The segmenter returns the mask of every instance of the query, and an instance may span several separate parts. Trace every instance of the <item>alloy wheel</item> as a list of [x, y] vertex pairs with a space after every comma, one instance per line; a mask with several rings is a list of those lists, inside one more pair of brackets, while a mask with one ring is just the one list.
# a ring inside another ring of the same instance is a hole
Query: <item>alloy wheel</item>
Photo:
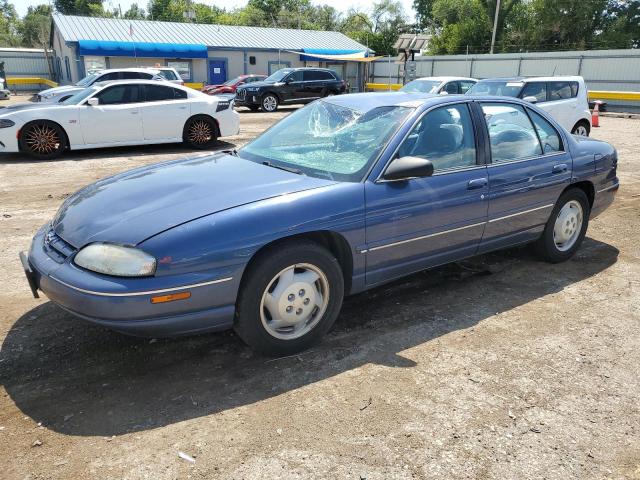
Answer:
[[24, 140], [26, 147], [32, 152], [41, 155], [49, 155], [56, 151], [60, 148], [61, 140], [57, 131], [49, 125], [45, 124], [34, 124], [25, 134]]
[[199, 119], [191, 123], [188, 134], [188, 139], [190, 143], [197, 145], [204, 145], [208, 144], [211, 140], [213, 135], [213, 131], [211, 126], [209, 122], [203, 119]]
[[277, 101], [275, 97], [271, 95], [267, 95], [263, 100], [263, 106], [266, 110], [270, 112], [275, 110], [277, 107]]
[[578, 125], [580, 126], [577, 126], [574, 132], [575, 134], [579, 136], [583, 136], [587, 137], [588, 136], [588, 132], [587, 128], [583, 125]]
[[313, 329], [322, 318], [326, 311], [329, 301], [330, 289], [326, 275], [315, 265], [304, 263], [289, 266], [278, 273], [269, 283], [262, 296], [260, 304], [260, 317], [264, 328], [273, 337], [284, 340], [292, 340], [303, 336]]

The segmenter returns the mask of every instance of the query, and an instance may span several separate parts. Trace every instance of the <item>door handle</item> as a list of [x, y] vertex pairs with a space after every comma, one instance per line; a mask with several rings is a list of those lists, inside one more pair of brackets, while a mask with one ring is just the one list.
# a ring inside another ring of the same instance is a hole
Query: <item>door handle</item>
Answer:
[[180, 106], [179, 109], [183, 109], [183, 110], [188, 108], [185, 106]]
[[471, 180], [470, 180], [467, 185], [467, 189], [470, 190], [478, 189], [483, 188], [487, 186], [488, 182], [487, 178], [479, 178]]
[[131, 111], [130, 113], [133, 115], [135, 115], [139, 113], [139, 111]]
[[567, 164], [558, 164], [553, 166], [552, 173], [555, 174], [567, 172], [568, 168]]

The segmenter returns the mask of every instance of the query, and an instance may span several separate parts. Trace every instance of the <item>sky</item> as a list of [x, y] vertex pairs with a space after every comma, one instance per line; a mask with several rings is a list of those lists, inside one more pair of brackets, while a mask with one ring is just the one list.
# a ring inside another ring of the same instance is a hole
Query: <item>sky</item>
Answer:
[[[351, 8], [356, 8], [367, 11], [372, 1], [360, 0], [312, 0], [312, 4], [326, 4], [332, 6], [341, 12], [345, 12]], [[108, 8], [117, 8], [118, 3], [122, 10], [126, 11], [132, 3], [136, 3], [146, 10], [147, 6], [148, 0], [105, 0], [104, 5]], [[244, 6], [248, 0], [196, 0], [200, 3], [203, 3], [229, 9]], [[26, 13], [28, 6], [43, 3], [53, 3], [46, 0], [9, 0], [14, 4], [19, 15], [22, 16]], [[413, 0], [400, 0], [404, 7], [406, 13], [412, 20], [414, 16], [411, 6], [412, 7]]]

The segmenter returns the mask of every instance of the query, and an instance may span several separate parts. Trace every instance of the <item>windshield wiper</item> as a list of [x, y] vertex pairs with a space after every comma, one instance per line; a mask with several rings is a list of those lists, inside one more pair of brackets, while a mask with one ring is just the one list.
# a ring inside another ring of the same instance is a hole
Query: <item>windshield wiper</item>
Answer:
[[305, 175], [303, 171], [298, 169], [279, 165], [274, 164], [268, 161], [263, 161], [262, 163], [263, 165], [283, 170], [292, 173], [301, 175]]
[[228, 150], [224, 150], [221, 152], [226, 153], [237, 157], [238, 156], [238, 152], [236, 148]]

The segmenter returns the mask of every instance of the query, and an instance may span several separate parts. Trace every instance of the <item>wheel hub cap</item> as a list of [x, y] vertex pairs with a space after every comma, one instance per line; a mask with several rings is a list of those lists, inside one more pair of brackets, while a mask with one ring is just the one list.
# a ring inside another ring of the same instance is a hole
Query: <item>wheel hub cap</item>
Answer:
[[314, 328], [323, 316], [328, 304], [329, 296], [329, 288], [327, 278], [319, 268], [310, 264], [297, 264], [284, 269], [272, 279], [263, 295], [260, 307], [261, 320], [267, 332], [274, 337], [281, 339], [293, 339], [304, 335]]
[[273, 97], [269, 96], [265, 98], [263, 103], [265, 108], [270, 111], [276, 108], [276, 101]]
[[189, 139], [192, 143], [199, 144], [205, 144], [211, 140], [211, 128], [209, 124], [203, 120], [199, 120], [194, 122], [191, 126], [189, 134]]
[[57, 133], [54, 129], [46, 125], [35, 125], [27, 132], [25, 140], [28, 147], [30, 149], [34, 152], [42, 154], [48, 154], [53, 152], [58, 149], [60, 144]]
[[579, 202], [572, 200], [563, 206], [559, 213], [554, 225], [553, 235], [555, 244], [559, 251], [564, 251], [569, 250], [575, 243], [581, 231], [583, 218], [582, 208]]

